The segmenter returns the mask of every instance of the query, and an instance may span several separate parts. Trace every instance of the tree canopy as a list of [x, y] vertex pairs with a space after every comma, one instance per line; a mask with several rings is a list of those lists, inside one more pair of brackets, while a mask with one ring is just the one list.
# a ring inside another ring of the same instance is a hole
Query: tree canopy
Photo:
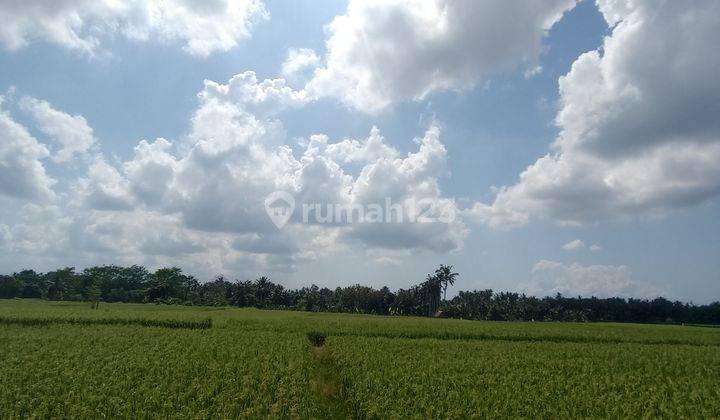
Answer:
[[331, 289], [313, 285], [296, 289], [287, 289], [264, 276], [254, 280], [229, 280], [221, 276], [202, 282], [177, 267], [161, 268], [153, 272], [137, 265], [127, 267], [109, 265], [86, 268], [78, 273], [72, 266], [44, 273], [26, 270], [7, 275], [0, 275], [0, 298], [40, 298], [52, 300], [150, 303], [248, 307], [310, 311], [362, 313], [390, 315], [437, 316], [479, 320], [536, 321], [607, 321], [624, 322], [720, 324], [720, 301], [702, 306], [670, 300], [660, 297], [654, 299], [577, 297], [555, 296], [542, 298], [509, 292], [497, 293], [491, 290], [460, 291], [450, 299], [446, 299], [448, 288], [455, 284], [459, 276], [451, 266], [442, 265], [418, 285], [392, 292], [387, 286], [377, 289], [359, 284]]

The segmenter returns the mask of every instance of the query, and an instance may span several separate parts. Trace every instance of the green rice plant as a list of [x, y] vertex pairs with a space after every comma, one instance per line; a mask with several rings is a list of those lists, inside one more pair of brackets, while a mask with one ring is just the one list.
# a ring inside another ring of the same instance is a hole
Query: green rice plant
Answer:
[[310, 378], [311, 360], [303, 335], [297, 334], [250, 332], [216, 328], [204, 330], [142, 328], [136, 325], [83, 325], [61, 324], [51, 328], [28, 328], [17, 325], [0, 325], [0, 417], [9, 418], [322, 418], [322, 412], [311, 390]]
[[720, 329], [673, 325], [490, 322], [345, 314], [330, 314], [242, 309], [104, 303], [94, 311], [84, 302], [53, 302], [34, 300], [0, 300], [0, 418], [80, 417], [163, 418], [447, 418], [492, 417], [555, 418], [720, 417]]
[[716, 347], [621, 344], [439, 340], [431, 339], [393, 339], [344, 336], [329, 338], [327, 346], [339, 369], [339, 375], [346, 379], [348, 405], [357, 406], [357, 412], [366, 417], [399, 418], [461, 418], [480, 417], [543, 418], [716, 418], [720, 415], [720, 350]]
[[0, 316], [0, 325], [41, 326], [46, 326], [60, 324], [85, 325], [137, 325], [147, 327], [198, 329], [208, 329], [212, 327], [212, 319], [208, 318], [200, 320], [147, 319], [141, 318], [89, 318], [69, 317], [65, 318], [37, 317], [4, 317]]

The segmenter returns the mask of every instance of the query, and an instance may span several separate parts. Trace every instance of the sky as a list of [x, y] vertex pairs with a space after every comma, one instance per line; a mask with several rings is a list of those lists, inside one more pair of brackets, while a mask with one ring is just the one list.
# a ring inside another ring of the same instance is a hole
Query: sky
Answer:
[[[538, 295], [665, 297], [701, 303], [720, 299], [720, 55], [720, 3], [713, 1], [449, 1], [340, 1], [306, 2], [246, 0], [180, 1], [64, 1], [0, 2], [0, 183], [0, 273], [110, 264], [180, 267], [206, 281], [220, 274], [232, 279], [251, 279], [263, 275], [289, 287], [362, 285], [404, 288], [420, 282], [441, 263], [452, 264], [461, 276], [453, 290], [492, 289]], [[280, 191], [295, 204], [279, 225], [268, 215], [268, 197]], [[354, 208], [364, 213], [351, 220], [322, 218], [326, 209]], [[395, 204], [405, 219], [371, 218], [371, 209]]]

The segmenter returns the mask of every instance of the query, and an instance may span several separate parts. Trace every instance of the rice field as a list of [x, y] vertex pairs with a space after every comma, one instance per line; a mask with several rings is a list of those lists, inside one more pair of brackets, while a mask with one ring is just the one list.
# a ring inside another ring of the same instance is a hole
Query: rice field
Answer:
[[269, 418], [453, 418], [482, 417], [720, 417], [720, 329], [691, 326], [616, 324], [516, 323], [274, 311], [247, 309], [101, 303], [96, 311], [86, 303], [23, 300], [0, 300], [0, 418], [38, 417]]

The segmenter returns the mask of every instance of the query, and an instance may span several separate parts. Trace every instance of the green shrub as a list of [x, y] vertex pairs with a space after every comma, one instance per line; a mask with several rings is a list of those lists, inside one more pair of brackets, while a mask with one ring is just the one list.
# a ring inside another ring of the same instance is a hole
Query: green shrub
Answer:
[[320, 347], [324, 345], [325, 343], [326, 336], [324, 333], [316, 331], [311, 331], [307, 333], [307, 335], [308, 339], [311, 344], [316, 347]]

